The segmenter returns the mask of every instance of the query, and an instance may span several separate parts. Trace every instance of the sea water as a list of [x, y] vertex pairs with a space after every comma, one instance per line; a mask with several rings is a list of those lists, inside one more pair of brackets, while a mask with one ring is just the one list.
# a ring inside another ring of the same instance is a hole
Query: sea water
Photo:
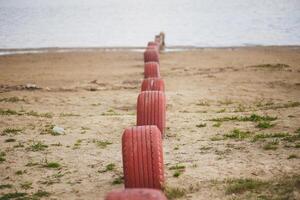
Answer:
[[300, 0], [62, 0], [0, 0], [0, 49], [46, 48], [51, 47], [136, 47], [145, 46], [147, 41], [152, 40], [157, 33], [164, 31], [166, 35], [166, 45], [171, 46], [216, 47], [262, 45], [300, 45]]

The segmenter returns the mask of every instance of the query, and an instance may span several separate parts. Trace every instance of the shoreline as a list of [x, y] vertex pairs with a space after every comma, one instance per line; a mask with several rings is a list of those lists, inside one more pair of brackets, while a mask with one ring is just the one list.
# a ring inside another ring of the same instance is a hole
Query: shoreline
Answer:
[[[120, 46], [121, 47], [115, 46], [117, 47], [52, 47], [30, 48], [19, 48], [21, 49], [16, 48], [2, 49], [0, 47], [0, 56], [11, 55], [23, 54], [52, 53], [78, 52], [83, 52], [106, 51], [127, 51], [140, 52], [144, 51], [145, 47], [137, 46], [136, 47]], [[238, 49], [261, 48], [286, 48], [299, 49], [300, 45], [266, 45], [268, 46], [260, 45], [247, 45], [245, 46], [215, 46], [217, 47], [211, 46], [202, 47], [194, 46], [167, 46], [165, 50], [165, 52], [173, 52], [190, 51], [194, 50], [215, 49]]]

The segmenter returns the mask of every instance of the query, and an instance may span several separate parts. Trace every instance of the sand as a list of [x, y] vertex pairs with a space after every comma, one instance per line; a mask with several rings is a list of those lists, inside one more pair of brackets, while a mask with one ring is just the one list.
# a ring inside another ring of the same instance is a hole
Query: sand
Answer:
[[[244, 48], [197, 49], [179, 52], [166, 52], [161, 54], [161, 74], [166, 84], [167, 108], [167, 125], [166, 136], [163, 143], [166, 181], [166, 187], [174, 196], [176, 188], [184, 193], [180, 199], [256, 199], [259, 194], [275, 198], [278, 194], [272, 185], [287, 180], [295, 180], [288, 191], [282, 183], [283, 194], [291, 199], [299, 197], [300, 167], [299, 130], [300, 124], [300, 47], [248, 47]], [[103, 199], [111, 189], [123, 188], [123, 184], [118, 184], [122, 177], [121, 134], [126, 127], [135, 125], [136, 102], [143, 76], [143, 60], [142, 53], [125, 50], [117, 51], [94, 50], [90, 52], [73, 52], [12, 55], [0, 56], [0, 134], [0, 150], [3, 160], [0, 164], [0, 185], [10, 184], [5, 188], [0, 188], [0, 196], [9, 193], [22, 192], [31, 197], [39, 198], [36, 192], [45, 191], [43, 199]], [[228, 187], [237, 180], [244, 178], [262, 181], [269, 185], [260, 187], [255, 190], [244, 190], [233, 193], [228, 191]], [[259, 121], [240, 120], [252, 114], [275, 117], [274, 121], [267, 121], [271, 127], [258, 128]], [[177, 178], [173, 176], [175, 170], [168, 169], [177, 164], [185, 167]], [[64, 128], [64, 134], [52, 135], [51, 128], [55, 125]], [[266, 138], [255, 141], [255, 136], [264, 133], [270, 135]], [[112, 170], [105, 170], [108, 164], [115, 164]], [[234, 129], [240, 137], [235, 137], [231, 134]], [[221, 118], [238, 116], [227, 121]], [[60, 164], [51, 168], [51, 161]], [[211, 121], [217, 118], [222, 122]], [[281, 136], [273, 136], [281, 132]]]

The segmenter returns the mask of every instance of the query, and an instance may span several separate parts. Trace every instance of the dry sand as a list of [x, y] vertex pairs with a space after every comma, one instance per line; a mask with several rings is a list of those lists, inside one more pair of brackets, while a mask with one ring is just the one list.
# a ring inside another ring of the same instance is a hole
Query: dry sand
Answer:
[[[166, 184], [170, 195], [176, 195], [176, 190], [184, 193], [181, 199], [236, 199], [279, 198], [294, 199], [299, 198], [300, 184], [300, 65], [300, 47], [250, 47], [248, 48], [202, 49], [179, 52], [167, 52], [161, 54], [161, 72], [166, 84], [167, 108], [167, 129], [164, 141], [164, 153]], [[48, 194], [36, 191], [45, 191], [50, 193], [48, 197], [40, 197], [44, 199], [103, 199], [106, 193], [116, 188], [123, 188], [123, 184], [116, 184], [122, 176], [121, 147], [121, 136], [124, 128], [135, 124], [136, 101], [143, 75], [143, 61], [141, 52], [96, 50], [92, 52], [73, 52], [15, 55], [0, 56], [0, 134], [0, 155], [0, 196], [8, 193], [23, 192], [34, 199]], [[258, 127], [259, 121], [241, 120], [241, 117], [253, 115], [277, 117], [275, 121], [263, 121], [273, 127], [263, 129]], [[234, 190], [238, 179], [249, 178], [255, 186]], [[63, 135], [51, 135], [51, 128], [54, 124], [65, 129]], [[168, 169], [177, 164], [185, 167], [177, 178], [172, 176], [177, 171]], [[42, 89], [29, 89], [24, 86], [29, 83], [34, 84]], [[262, 133], [269, 134], [264, 138], [253, 141], [255, 136]], [[60, 164], [57, 169], [46, 167], [52, 162]], [[116, 164], [112, 170], [106, 170], [107, 164]], [[239, 116], [226, 121], [222, 117]], [[231, 134], [234, 129], [239, 137], [235, 138]], [[215, 118], [219, 118], [220, 123], [211, 120]]]

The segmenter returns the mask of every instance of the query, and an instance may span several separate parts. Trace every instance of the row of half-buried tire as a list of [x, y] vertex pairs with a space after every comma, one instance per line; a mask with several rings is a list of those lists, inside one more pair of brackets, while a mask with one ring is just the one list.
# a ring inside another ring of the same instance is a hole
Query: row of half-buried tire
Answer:
[[141, 92], [138, 97], [137, 102], [137, 126], [126, 128], [122, 136], [122, 151], [124, 178], [125, 189], [123, 190], [112, 191], [107, 195], [106, 200], [168, 200], [160, 190], [163, 189], [164, 181], [163, 153], [162, 146], [162, 139], [164, 135], [166, 112], [165, 88], [163, 79], [160, 77], [159, 52], [159, 46], [157, 42], [149, 42], [146, 50], [144, 53], [144, 79], [141, 86]]

